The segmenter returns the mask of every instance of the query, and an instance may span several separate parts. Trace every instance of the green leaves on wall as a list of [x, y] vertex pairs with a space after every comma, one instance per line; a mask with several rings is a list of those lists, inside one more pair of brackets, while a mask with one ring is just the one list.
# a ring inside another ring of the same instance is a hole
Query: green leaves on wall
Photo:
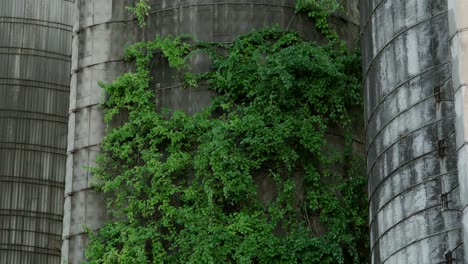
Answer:
[[[351, 112], [361, 111], [360, 56], [332, 43], [324, 46], [303, 39], [295, 33], [274, 27], [239, 36], [232, 44], [197, 42], [187, 36], [156, 38], [152, 41], [137, 43], [127, 49], [126, 59], [135, 63], [135, 70], [124, 74], [109, 84], [101, 84], [107, 95], [105, 103], [107, 122], [118, 120], [120, 125], [108, 129], [96, 167], [92, 169], [100, 190], [106, 194], [109, 212], [112, 217], [96, 235], [89, 231], [90, 241], [87, 252], [89, 263], [325, 263], [364, 262], [367, 254], [367, 222], [366, 181], [361, 170], [362, 161], [356, 158], [351, 131]], [[192, 115], [179, 111], [157, 109], [150, 71], [157, 59], [154, 54], [161, 54], [185, 79], [187, 86], [194, 86], [201, 81], [207, 81], [215, 95], [204, 110]], [[326, 19], [337, 7], [333, 1], [297, 1], [299, 11], [305, 9], [316, 19], [318, 28], [327, 34]], [[197, 53], [208, 54], [212, 62], [212, 71], [200, 74], [192, 74], [189, 59]], [[332, 136], [331, 132], [339, 132], [343, 137]], [[326, 8], [317, 12], [315, 4]]]
[[[359, 251], [367, 237], [366, 226], [365, 180], [352, 160], [350, 135], [344, 138], [345, 149], [327, 148], [327, 131], [331, 126], [349, 134], [350, 122], [349, 111], [360, 107], [360, 84], [356, 65], [359, 57], [344, 50], [339, 51], [303, 40], [296, 34], [275, 27], [242, 35], [230, 45], [221, 46], [211, 43], [188, 44], [179, 37], [157, 38], [153, 41], [136, 44], [127, 50], [127, 59], [135, 61], [136, 70], [123, 75], [110, 84], [103, 85], [108, 95], [106, 121], [125, 113], [125, 123], [109, 130], [102, 145], [103, 151], [93, 171], [100, 183], [100, 188], [109, 195], [108, 206], [113, 217], [91, 241], [87, 252], [91, 263], [138, 263], [159, 262], [218, 263], [223, 262], [258, 263], [343, 263], [345, 256], [359, 262]], [[150, 66], [156, 51], [161, 51], [174, 68], [188, 72], [186, 60], [193, 52], [205, 52], [211, 55], [214, 70], [197, 76], [197, 80], [206, 79], [217, 94], [205, 110], [191, 116], [177, 110], [165, 119], [154, 104], [154, 91], [150, 89]]]

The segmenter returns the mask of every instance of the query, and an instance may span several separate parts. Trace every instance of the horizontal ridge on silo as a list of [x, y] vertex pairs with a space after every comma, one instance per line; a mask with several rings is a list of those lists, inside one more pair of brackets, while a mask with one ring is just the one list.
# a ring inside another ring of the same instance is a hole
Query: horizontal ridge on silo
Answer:
[[66, 1], [44, 0], [4, 0], [0, 12], [0, 96], [0, 263], [36, 263], [40, 264], [60, 263], [60, 252], [63, 210], [63, 193], [65, 173], [67, 128], [69, 92], [69, 72], [71, 61], [71, 26], [68, 21], [71, 15], [70, 3]]

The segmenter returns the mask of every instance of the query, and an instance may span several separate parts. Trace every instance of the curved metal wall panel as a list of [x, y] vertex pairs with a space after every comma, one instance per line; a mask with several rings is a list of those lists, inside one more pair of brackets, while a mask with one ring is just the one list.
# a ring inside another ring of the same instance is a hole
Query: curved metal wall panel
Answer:
[[0, 12], [0, 263], [59, 263], [63, 209], [63, 197], [66, 157], [66, 144], [69, 91], [69, 75], [71, 48], [71, 28], [69, 20], [73, 6], [67, 1], [45, 0], [2, 0]]
[[455, 139], [454, 109], [449, 49], [447, 2], [440, 0], [418, 0], [406, 1], [375, 0], [371, 1], [363, 0], [361, 4], [362, 45], [366, 104], [366, 139], [370, 203], [370, 218], [372, 263], [445, 263], [450, 259], [455, 263], [463, 263], [459, 193]]
[[[291, 29], [297, 29], [311, 39], [320, 39], [320, 35], [314, 30], [308, 19], [302, 16], [294, 16], [294, 0], [211, 1], [207, 0], [150, 0], [151, 9], [148, 21], [148, 26], [143, 32], [139, 30], [133, 17], [129, 15], [125, 8], [136, 2], [131, 0], [83, 0], [75, 2], [75, 8], [78, 12], [74, 22], [72, 66], [71, 83], [67, 170], [65, 189], [65, 195], [62, 254], [62, 260], [71, 263], [81, 263], [85, 257], [84, 251], [86, 242], [86, 235], [82, 227], [84, 225], [94, 230], [98, 229], [106, 218], [104, 203], [101, 194], [91, 189], [92, 175], [83, 167], [95, 165], [95, 156], [99, 153], [99, 145], [104, 135], [105, 129], [102, 112], [98, 107], [103, 97], [98, 81], [110, 82], [127, 69], [122, 60], [125, 47], [139, 39], [151, 39], [157, 34], [163, 35], [189, 33], [202, 40], [232, 41], [237, 35], [251, 30], [275, 24], [285, 27], [290, 23]], [[174, 109], [180, 109], [193, 113], [207, 105], [211, 94], [205, 85], [195, 90], [183, 89], [165, 64], [161, 64], [154, 74], [158, 105]], [[346, 19], [336, 18], [341, 33], [347, 40], [357, 36], [357, 0], [348, 0], [347, 6], [353, 15]], [[205, 57], [196, 57], [191, 61], [194, 68], [201, 71], [210, 67]]]

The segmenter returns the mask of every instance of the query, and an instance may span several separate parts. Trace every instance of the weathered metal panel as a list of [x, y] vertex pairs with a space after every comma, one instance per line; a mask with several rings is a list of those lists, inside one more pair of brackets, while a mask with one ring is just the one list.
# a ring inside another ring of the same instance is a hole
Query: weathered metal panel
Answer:
[[392, 1], [388, 0], [362, 1], [361, 2], [362, 46], [366, 102], [366, 138], [370, 204], [371, 250], [373, 263], [445, 263], [446, 259], [452, 258], [454, 263], [464, 263], [464, 255], [460, 244], [462, 240], [456, 149], [455, 141], [454, 104], [452, 98], [452, 74], [450, 64], [447, 7], [446, 1], [435, 0]]
[[71, 2], [50, 0], [2, 0], [0, 11], [0, 263], [59, 263], [63, 212], [63, 195], [65, 175], [66, 145], [69, 91], [69, 75], [71, 48], [71, 28], [69, 20], [71, 9]]

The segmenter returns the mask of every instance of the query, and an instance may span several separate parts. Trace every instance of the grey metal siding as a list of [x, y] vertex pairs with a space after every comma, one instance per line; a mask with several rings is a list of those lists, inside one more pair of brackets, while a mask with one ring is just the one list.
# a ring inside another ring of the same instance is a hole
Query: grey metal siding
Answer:
[[63, 212], [63, 194], [65, 175], [67, 125], [68, 122], [69, 75], [71, 48], [71, 26], [68, 20], [70, 16], [71, 6], [69, 2], [48, 0], [2, 0], [0, 11], [0, 263], [59, 263]]

